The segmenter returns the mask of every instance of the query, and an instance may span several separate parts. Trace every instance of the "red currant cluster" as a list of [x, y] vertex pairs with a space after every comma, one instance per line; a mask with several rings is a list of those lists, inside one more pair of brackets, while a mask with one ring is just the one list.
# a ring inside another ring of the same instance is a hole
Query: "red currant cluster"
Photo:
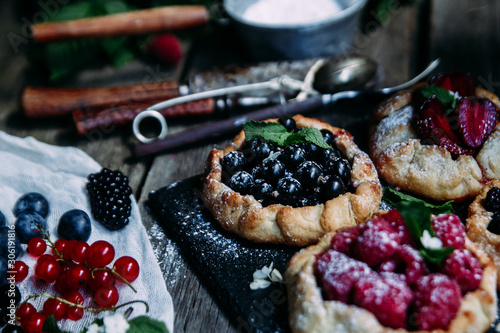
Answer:
[[[27, 245], [27, 252], [32, 256], [38, 258], [36, 264], [34, 273], [37, 278], [49, 283], [54, 283], [55, 287], [59, 292], [58, 296], [45, 293], [31, 296], [17, 308], [16, 318], [26, 333], [40, 332], [47, 317], [53, 315], [56, 321], [66, 319], [77, 321], [83, 317], [85, 310], [97, 312], [114, 309], [119, 299], [119, 292], [115, 285], [117, 281], [128, 285], [135, 291], [130, 283], [136, 280], [139, 274], [139, 265], [134, 258], [127, 256], [120, 257], [109, 267], [115, 256], [115, 250], [112, 244], [103, 240], [96, 241], [90, 245], [84, 241], [59, 239], [53, 244], [45, 234], [43, 238], [32, 238]], [[17, 283], [28, 277], [29, 268], [23, 261], [15, 261], [15, 268], [17, 272], [15, 279]], [[83, 306], [84, 298], [80, 290], [87, 287], [93, 292], [93, 299], [98, 307], [92, 308]], [[46, 296], [42, 311], [38, 312], [29, 300], [39, 296]], [[51, 254], [46, 253], [48, 247], [52, 248]]]

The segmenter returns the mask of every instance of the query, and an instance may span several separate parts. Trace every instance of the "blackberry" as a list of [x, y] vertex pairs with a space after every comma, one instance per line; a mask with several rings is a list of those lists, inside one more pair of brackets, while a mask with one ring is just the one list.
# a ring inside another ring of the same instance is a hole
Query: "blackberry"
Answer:
[[88, 177], [87, 188], [90, 200], [92, 213], [94, 218], [110, 230], [117, 230], [122, 228], [129, 223], [129, 217], [131, 213], [131, 201], [130, 197], [132, 190], [128, 184], [128, 178], [119, 171], [113, 171], [104, 167], [99, 173], [91, 174]]
[[297, 128], [297, 126], [295, 120], [290, 116], [283, 116], [278, 119], [278, 122], [284, 126], [288, 132], [292, 132], [296, 130]]
[[498, 211], [493, 214], [492, 218], [487, 227], [487, 230], [495, 234], [500, 235], [500, 211]]
[[496, 212], [500, 211], [500, 188], [496, 187], [493, 187], [489, 190], [488, 190], [484, 205], [487, 210], [491, 212]]

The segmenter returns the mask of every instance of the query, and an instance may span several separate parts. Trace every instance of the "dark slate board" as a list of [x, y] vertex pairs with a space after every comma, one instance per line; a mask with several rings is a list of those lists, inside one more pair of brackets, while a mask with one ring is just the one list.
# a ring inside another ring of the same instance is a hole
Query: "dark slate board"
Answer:
[[269, 288], [253, 291], [248, 287], [253, 280], [253, 272], [272, 263], [283, 274], [289, 260], [299, 248], [282, 246], [272, 246], [252, 243], [231, 234], [221, 228], [202, 205], [199, 195], [198, 187], [201, 176], [195, 176], [150, 193], [148, 203], [156, 214], [168, 235], [175, 240], [219, 304], [223, 307], [237, 329], [246, 332], [288, 332], [286, 291], [285, 284], [273, 283]]

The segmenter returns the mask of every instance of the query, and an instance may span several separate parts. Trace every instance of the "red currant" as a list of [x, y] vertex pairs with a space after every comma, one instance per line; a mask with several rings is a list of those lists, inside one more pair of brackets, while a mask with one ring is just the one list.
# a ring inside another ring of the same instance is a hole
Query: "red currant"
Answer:
[[76, 241], [78, 242], [74, 243], [71, 249], [70, 254], [70, 259], [77, 263], [84, 263], [87, 258], [87, 254], [89, 249], [89, 245], [84, 241]]
[[64, 293], [68, 291], [74, 289], [69, 285], [64, 273], [62, 273], [57, 279], [55, 283], [55, 285], [58, 291], [62, 293]]
[[62, 255], [65, 247], [67, 243], [67, 240], [63, 239], [57, 239], [54, 244], [55, 247], [56, 248], [51, 251], [55, 254], [56, 252], [55, 250], [61, 255]]
[[95, 270], [91, 273], [91, 277], [89, 281], [89, 287], [94, 291], [101, 287], [105, 287], [114, 286], [116, 281], [116, 280], [113, 274], [112, 275], [109, 271], [103, 270]]
[[41, 333], [43, 329], [43, 325], [46, 319], [46, 317], [43, 313], [39, 312], [35, 312], [31, 314], [23, 321], [22, 327], [25, 333]]
[[77, 289], [83, 287], [87, 285], [90, 279], [90, 269], [85, 266], [81, 264], [75, 264], [69, 266], [65, 272], [64, 275], [67, 280], [68, 285], [72, 288]]
[[67, 311], [67, 318], [73, 321], [77, 321], [81, 319], [83, 317], [84, 313], [84, 309], [82, 308], [77, 307], [73, 306], [70, 306]]
[[104, 308], [108, 308], [113, 306], [116, 305], [119, 299], [119, 294], [117, 289], [113, 286], [110, 286], [106, 287], [101, 287], [95, 291], [94, 295], [94, 299], [99, 306]]
[[15, 282], [20, 282], [24, 280], [28, 275], [29, 271], [29, 267], [22, 261], [15, 261], [14, 266], [15, 278]]
[[94, 242], [95, 243], [91, 244], [88, 252], [88, 257], [86, 261], [87, 264], [92, 267], [97, 267], [102, 268], [109, 264], [113, 261], [115, 255], [115, 251], [113, 246], [109, 242], [102, 240]]
[[[129, 256], [125, 256], [118, 258], [115, 262], [113, 266], [113, 270], [130, 283], [136, 280], [139, 274], [140, 269], [139, 265], [135, 259]], [[116, 281], [123, 282], [118, 276]]]
[[67, 241], [65, 246], [64, 247], [62, 254], [63, 259], [70, 260], [71, 253], [73, 246], [79, 241], [74, 240], [70, 240], [68, 241]]
[[84, 301], [84, 299], [82, 295], [79, 291], [75, 290], [71, 290], [65, 293], [64, 292], [63, 298], [72, 303], [76, 304], [83, 305]]
[[35, 269], [35, 275], [39, 278], [43, 280], [48, 283], [52, 283], [58, 278], [62, 271], [60, 266], [58, 262], [52, 255], [50, 258], [47, 258], [36, 264]]
[[44, 302], [43, 309], [43, 314], [47, 317], [51, 316], [49, 315], [54, 315], [54, 319], [57, 321], [64, 319], [67, 315], [68, 305], [54, 298], [49, 298]]
[[48, 254], [44, 254], [39, 257], [38, 257], [37, 261], [37, 265], [39, 265], [46, 260], [50, 260], [55, 259], [53, 255]]
[[30, 303], [29, 302], [25, 302], [25, 303], [20, 304], [16, 311], [16, 320], [22, 325], [24, 321], [28, 318], [29, 315], [37, 312], [35, 307]]
[[47, 245], [44, 239], [37, 237], [31, 239], [28, 243], [27, 248], [27, 252], [31, 255], [35, 257], [38, 257], [44, 253], [45, 253], [46, 249], [47, 249]]

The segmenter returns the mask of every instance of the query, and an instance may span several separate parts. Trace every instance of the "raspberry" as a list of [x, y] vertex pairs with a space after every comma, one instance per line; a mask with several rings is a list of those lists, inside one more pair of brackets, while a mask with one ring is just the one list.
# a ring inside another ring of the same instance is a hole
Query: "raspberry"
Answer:
[[392, 209], [382, 216], [383, 219], [390, 223], [391, 227], [400, 235], [401, 239], [400, 244], [409, 244], [414, 245], [414, 241], [412, 236], [403, 218], [397, 209]]
[[360, 235], [357, 243], [354, 249], [356, 254], [357, 259], [366, 263], [370, 266], [376, 266], [392, 256], [395, 252], [400, 243], [401, 237], [391, 226], [387, 221], [380, 217], [372, 220], [363, 225], [360, 230]]
[[377, 274], [372, 270], [366, 264], [351, 258], [339, 252], [333, 250], [329, 250], [319, 256], [315, 264], [315, 272], [325, 292], [328, 299], [333, 300], [337, 300], [348, 304], [351, 300], [351, 294], [354, 284], [362, 277]]
[[484, 206], [488, 211], [492, 212], [496, 212], [500, 211], [500, 188], [496, 187], [492, 187], [492, 188], [488, 190], [487, 194], [485, 199]]
[[169, 64], [177, 64], [182, 57], [182, 48], [181, 44], [179, 40], [174, 34], [166, 34], [156, 35], [149, 45], [150, 51], [159, 59]]
[[360, 228], [356, 226], [348, 228], [338, 232], [332, 237], [331, 244], [331, 249], [335, 250], [341, 253], [343, 253], [351, 257], [353, 252], [353, 247], [355, 246], [359, 233]]
[[465, 228], [459, 217], [453, 214], [442, 214], [432, 218], [432, 226], [434, 231], [436, 235], [442, 242], [444, 247], [451, 246], [455, 248], [455, 249], [459, 249], [463, 247], [465, 243]]
[[415, 284], [418, 279], [423, 276], [429, 273], [428, 269], [426, 265], [423, 257], [421, 256], [419, 251], [409, 245], [403, 245], [398, 248], [396, 254], [399, 259], [403, 262], [401, 270], [404, 274], [409, 285]]
[[460, 249], [452, 252], [445, 261], [441, 272], [445, 274], [451, 278], [456, 280], [460, 286], [463, 294], [478, 288], [482, 278], [483, 270], [479, 261], [471, 252], [465, 249]]
[[447, 276], [439, 273], [422, 276], [416, 283], [415, 294], [415, 311], [413, 320], [418, 330], [447, 329], [450, 323], [455, 316], [460, 306], [462, 295], [458, 283]]
[[119, 171], [114, 171], [104, 168], [98, 173], [88, 175], [87, 189], [89, 194], [92, 212], [94, 218], [110, 230], [117, 230], [122, 228], [128, 224], [131, 211], [131, 201], [130, 196], [133, 192], [128, 184], [128, 178]]
[[406, 283], [400, 280], [386, 276], [383, 277], [375, 275], [361, 278], [354, 288], [354, 304], [355, 304], [373, 313], [381, 324], [393, 328], [406, 328], [407, 324], [407, 311], [414, 297], [413, 293]]

